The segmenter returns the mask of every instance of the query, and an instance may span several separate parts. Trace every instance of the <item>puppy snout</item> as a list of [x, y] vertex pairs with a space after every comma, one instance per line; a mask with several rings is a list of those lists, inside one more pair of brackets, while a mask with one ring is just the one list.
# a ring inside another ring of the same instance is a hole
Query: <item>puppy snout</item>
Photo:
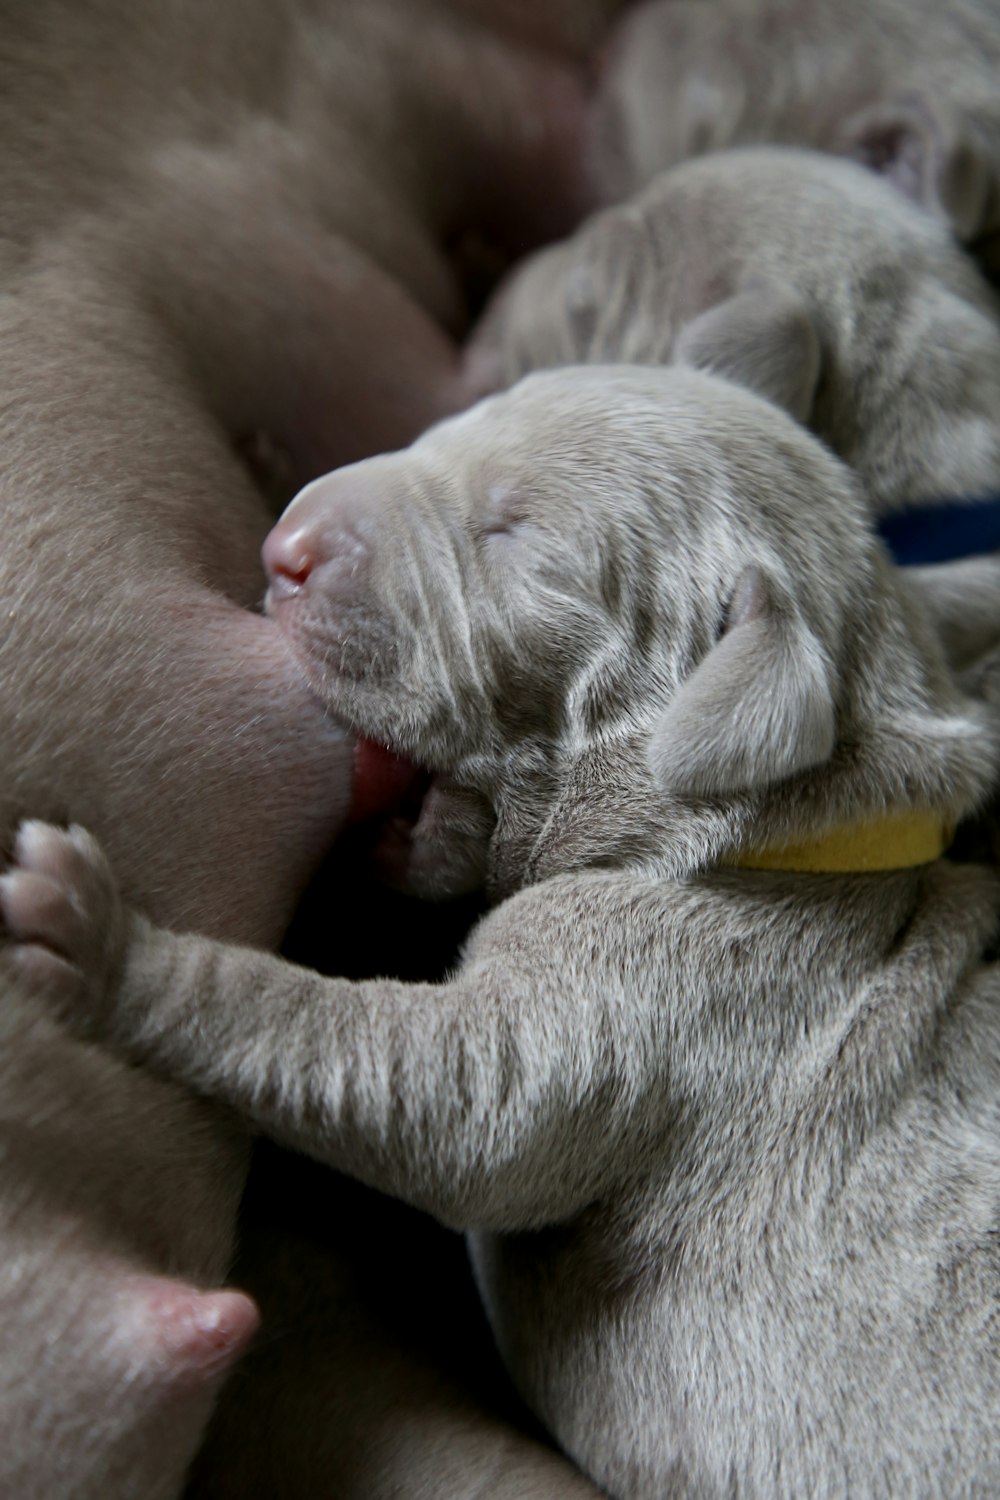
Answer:
[[320, 552], [315, 534], [306, 527], [295, 524], [289, 525], [279, 522], [268, 535], [263, 545], [262, 556], [272, 594], [277, 598], [287, 597], [297, 592], [305, 583], [320, 561]]
[[269, 595], [272, 605], [307, 592], [315, 603], [321, 601], [329, 607], [356, 602], [370, 580], [373, 548], [381, 519], [381, 509], [374, 494], [354, 476], [349, 479], [342, 474], [315, 481], [295, 499], [264, 541], [262, 555], [269, 582]]

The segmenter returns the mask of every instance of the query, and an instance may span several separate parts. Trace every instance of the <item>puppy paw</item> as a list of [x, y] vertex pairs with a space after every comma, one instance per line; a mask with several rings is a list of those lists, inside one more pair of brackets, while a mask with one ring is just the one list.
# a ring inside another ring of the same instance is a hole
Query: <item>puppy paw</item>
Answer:
[[17, 834], [13, 863], [0, 878], [0, 915], [11, 942], [9, 959], [25, 981], [57, 1007], [77, 1028], [89, 1032], [118, 977], [124, 951], [125, 914], [111, 868], [97, 841], [79, 825], [63, 830], [39, 821], [26, 821]]

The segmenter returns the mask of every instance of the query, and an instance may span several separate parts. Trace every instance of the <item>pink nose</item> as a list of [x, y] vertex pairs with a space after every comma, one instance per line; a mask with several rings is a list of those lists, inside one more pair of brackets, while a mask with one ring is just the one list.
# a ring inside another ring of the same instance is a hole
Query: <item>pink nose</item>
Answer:
[[261, 556], [269, 579], [269, 597], [273, 603], [293, 598], [309, 586], [329, 598], [356, 597], [365, 585], [370, 573], [373, 541], [382, 507], [382, 483], [368, 472], [368, 465], [359, 465], [324, 476], [307, 486], [293, 501], [265, 539]]
[[288, 594], [302, 587], [320, 560], [314, 538], [306, 526], [279, 522], [271, 531], [265, 540], [262, 550], [262, 560], [272, 586], [280, 594]]

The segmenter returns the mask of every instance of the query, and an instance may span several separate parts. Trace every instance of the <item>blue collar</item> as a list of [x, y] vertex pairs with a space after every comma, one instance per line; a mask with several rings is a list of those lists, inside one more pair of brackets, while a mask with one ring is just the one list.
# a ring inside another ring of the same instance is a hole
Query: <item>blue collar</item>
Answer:
[[899, 566], [913, 566], [948, 561], [1000, 550], [1000, 494], [926, 503], [884, 518], [878, 523], [878, 531]]

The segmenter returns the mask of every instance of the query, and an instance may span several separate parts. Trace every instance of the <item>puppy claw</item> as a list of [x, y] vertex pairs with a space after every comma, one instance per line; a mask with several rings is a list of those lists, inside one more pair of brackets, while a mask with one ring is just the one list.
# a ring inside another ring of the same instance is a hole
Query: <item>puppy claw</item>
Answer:
[[11, 950], [9, 956], [9, 970], [21, 979], [28, 990], [43, 997], [60, 1011], [70, 1013], [78, 1009], [86, 994], [86, 983], [83, 971], [49, 949], [36, 944], [16, 944]]
[[87, 991], [103, 996], [122, 953], [123, 913], [114, 878], [100, 846], [87, 831], [75, 825], [65, 831], [33, 819], [22, 824], [16, 837], [14, 863], [0, 879], [0, 916], [12, 941], [11, 961], [27, 982], [50, 998], [69, 1005], [79, 1001]]

